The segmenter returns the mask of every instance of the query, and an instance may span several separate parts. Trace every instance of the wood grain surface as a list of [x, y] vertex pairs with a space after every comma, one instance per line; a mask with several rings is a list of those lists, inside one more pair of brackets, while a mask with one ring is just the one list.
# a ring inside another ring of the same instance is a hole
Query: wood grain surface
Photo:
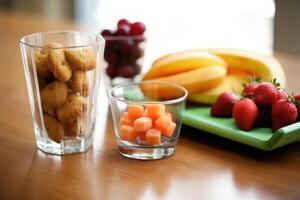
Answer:
[[[36, 148], [33, 130], [18, 41], [24, 35], [35, 32], [64, 29], [81, 30], [87, 30], [71, 22], [59, 22], [22, 15], [0, 12], [0, 147], [0, 199], [135, 199], [185, 199], [244, 199], [300, 199], [300, 142], [295, 143], [271, 152], [264, 152], [187, 127], [183, 127], [182, 134], [175, 154], [169, 158], [155, 161], [140, 161], [124, 158], [118, 153], [112, 126], [112, 120], [108, 108], [104, 106], [99, 109], [94, 146], [85, 153], [63, 156], [56, 156], [45, 154]], [[277, 58], [282, 62], [287, 75], [288, 89], [300, 92], [300, 59], [287, 55], [276, 53]], [[104, 96], [99, 103], [106, 104]]]

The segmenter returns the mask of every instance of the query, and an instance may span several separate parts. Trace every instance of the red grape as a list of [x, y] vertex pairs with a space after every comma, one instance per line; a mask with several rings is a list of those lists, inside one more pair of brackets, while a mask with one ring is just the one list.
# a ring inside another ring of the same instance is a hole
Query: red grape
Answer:
[[117, 60], [117, 57], [116, 52], [111, 49], [106, 49], [104, 53], [104, 59], [110, 64], [115, 64]]
[[130, 34], [130, 27], [128, 25], [124, 25], [120, 27], [119, 27], [116, 32], [115, 35], [118, 36], [125, 36]]
[[119, 75], [123, 77], [128, 78], [134, 77], [135, 73], [133, 67], [129, 65], [122, 65], [124, 66], [120, 66], [120, 68], [118, 72]]
[[131, 30], [131, 35], [139, 35], [144, 33], [145, 29], [145, 25], [143, 23], [139, 22], [134, 22], [136, 23], [131, 24], [130, 28]]
[[138, 44], [144, 41], [145, 39], [146, 38], [142, 35], [137, 35], [139, 36], [135, 36], [134, 41], [137, 45]]
[[133, 45], [133, 41], [130, 39], [123, 39], [118, 41], [119, 49], [124, 52], [130, 51]]
[[118, 29], [119, 28], [124, 25], [126, 25], [130, 26], [130, 22], [126, 19], [122, 18], [124, 19], [120, 19], [117, 24]]
[[112, 31], [108, 30], [109, 29], [104, 29], [101, 33], [102, 36], [109, 36], [113, 35]]
[[143, 56], [144, 52], [143, 51], [138, 45], [134, 45], [131, 52], [131, 56], [133, 60], [136, 60]]
[[117, 73], [116, 75], [116, 71], [113, 66], [109, 66], [106, 68], [106, 72], [109, 77], [112, 78], [116, 77]]

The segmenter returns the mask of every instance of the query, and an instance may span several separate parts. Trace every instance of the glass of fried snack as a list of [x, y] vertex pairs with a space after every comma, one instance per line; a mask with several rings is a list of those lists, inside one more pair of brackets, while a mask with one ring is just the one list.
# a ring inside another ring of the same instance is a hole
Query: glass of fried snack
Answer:
[[179, 85], [155, 81], [144, 81], [140, 82], [125, 83], [114, 87], [109, 91], [110, 104], [114, 123], [114, 129], [120, 153], [126, 157], [137, 159], [147, 160], [158, 159], [170, 156], [175, 152], [175, 148], [179, 137], [182, 121], [182, 112], [185, 107], [185, 103], [187, 95], [187, 90]]
[[104, 62], [103, 58], [105, 42], [103, 38], [99, 35], [77, 32], [67, 31], [63, 32], [48, 32], [36, 33], [25, 36], [19, 41], [20, 45], [31, 110], [35, 135], [38, 148], [45, 152], [60, 155], [86, 151], [91, 145], [93, 141], [93, 134], [95, 125], [97, 100], [101, 69], [100, 65]]

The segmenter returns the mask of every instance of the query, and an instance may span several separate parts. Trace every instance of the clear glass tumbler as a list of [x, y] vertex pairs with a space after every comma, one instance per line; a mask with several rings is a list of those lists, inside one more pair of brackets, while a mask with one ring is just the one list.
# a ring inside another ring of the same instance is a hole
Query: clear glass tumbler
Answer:
[[104, 62], [103, 58], [105, 42], [101, 36], [86, 33], [66, 31], [60, 32], [50, 32], [36, 33], [25, 36], [19, 41], [20, 45], [29, 99], [37, 145], [37, 147], [45, 152], [60, 155], [86, 151], [91, 145], [93, 141], [93, 135], [96, 117], [96, 109], [101, 69]]
[[155, 81], [144, 81], [140, 82], [125, 83], [114, 87], [109, 91], [109, 95], [114, 125], [115, 133], [119, 148], [120, 153], [125, 156], [130, 158], [147, 160], [158, 159], [172, 155], [175, 151], [175, 147], [179, 138], [182, 121], [182, 111], [184, 110], [186, 98], [188, 93], [186, 89], [178, 85], [174, 84]]

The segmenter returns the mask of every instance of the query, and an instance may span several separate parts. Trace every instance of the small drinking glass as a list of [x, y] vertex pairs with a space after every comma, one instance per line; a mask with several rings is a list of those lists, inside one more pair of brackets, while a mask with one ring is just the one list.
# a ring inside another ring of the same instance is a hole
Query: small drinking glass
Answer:
[[182, 122], [182, 112], [185, 107], [186, 98], [188, 93], [186, 89], [180, 86], [175, 84], [156, 81], [144, 81], [140, 82], [124, 83], [110, 89], [109, 94], [111, 108], [113, 119], [116, 138], [120, 152], [123, 156], [131, 158], [147, 160], [164, 158], [172, 155], [175, 151], [179, 136]]
[[86, 151], [92, 144], [96, 115], [96, 110], [98, 91], [100, 79], [101, 66], [104, 62], [103, 58], [105, 42], [103, 38], [99, 35], [78, 32], [66, 31], [60, 32], [48, 32], [36, 33], [25, 36], [19, 41], [21, 50], [24, 70], [33, 122], [34, 130], [36, 138], [37, 147], [43, 151], [48, 153], [60, 155]]

